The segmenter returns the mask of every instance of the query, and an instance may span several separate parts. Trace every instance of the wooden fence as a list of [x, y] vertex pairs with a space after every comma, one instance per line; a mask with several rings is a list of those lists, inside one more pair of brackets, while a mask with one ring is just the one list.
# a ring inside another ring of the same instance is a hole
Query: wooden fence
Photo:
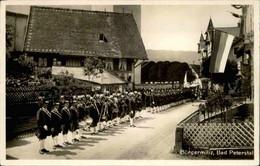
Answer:
[[253, 147], [254, 145], [254, 124], [251, 122], [248, 122], [244, 123], [205, 123], [201, 124], [195, 123], [187, 123], [182, 125], [183, 129], [183, 146], [197, 148], [236, 148]]

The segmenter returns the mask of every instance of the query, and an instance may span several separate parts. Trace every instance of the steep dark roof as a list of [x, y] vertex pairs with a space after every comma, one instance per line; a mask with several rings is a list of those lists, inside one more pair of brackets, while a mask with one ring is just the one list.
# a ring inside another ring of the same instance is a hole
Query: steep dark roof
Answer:
[[204, 37], [202, 33], [201, 32], [200, 41], [200, 42], [204, 42]]
[[211, 17], [208, 24], [208, 26], [207, 30], [210, 30], [214, 28], [213, 23]]
[[[33, 52], [56, 53], [63, 55], [88, 56], [93, 56], [117, 58], [147, 59], [147, 57], [143, 43], [133, 16], [134, 15], [127, 13], [101, 12], [97, 11], [75, 10], [58, 8], [36, 7], [31, 7], [29, 22], [26, 38], [25, 47], [25, 52]], [[99, 42], [100, 34], [103, 34], [107, 42]]]

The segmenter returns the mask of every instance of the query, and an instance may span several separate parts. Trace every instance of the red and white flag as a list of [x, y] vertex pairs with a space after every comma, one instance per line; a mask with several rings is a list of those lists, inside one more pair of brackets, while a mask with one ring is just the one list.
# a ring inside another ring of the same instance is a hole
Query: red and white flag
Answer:
[[229, 53], [235, 36], [229, 34], [225, 32], [220, 31], [215, 29], [215, 33], [213, 42], [212, 49], [211, 57], [209, 71], [211, 73], [224, 73]]

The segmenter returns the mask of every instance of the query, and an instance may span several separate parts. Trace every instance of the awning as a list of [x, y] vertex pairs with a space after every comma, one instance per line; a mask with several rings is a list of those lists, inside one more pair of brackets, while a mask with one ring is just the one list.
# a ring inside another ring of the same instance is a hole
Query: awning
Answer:
[[52, 69], [52, 74], [55, 75], [61, 75], [64, 73], [68, 72], [68, 74], [73, 76], [75, 78], [81, 80], [88, 81], [96, 83], [103, 85], [112, 84], [127, 84], [127, 82], [119, 77], [105, 70], [102, 71], [104, 72], [95, 76], [91, 75], [90, 76], [86, 75], [85, 76], [84, 69], [81, 67], [71, 67], [57, 66], [53, 66]]

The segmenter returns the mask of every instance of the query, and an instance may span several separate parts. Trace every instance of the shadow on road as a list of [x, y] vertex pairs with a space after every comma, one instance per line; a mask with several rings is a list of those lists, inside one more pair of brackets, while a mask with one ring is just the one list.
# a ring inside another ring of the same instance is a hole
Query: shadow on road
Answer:
[[147, 129], [154, 129], [154, 127], [141, 126], [136, 126], [136, 128]]
[[144, 118], [135, 119], [134, 122], [135, 124], [144, 123], [147, 121], [155, 119], [154, 117], [142, 117]]
[[175, 111], [175, 109], [179, 108], [178, 107], [186, 105], [188, 103], [184, 103], [184, 104], [177, 105], [175, 106], [160, 112], [156, 113], [157, 114], [166, 114], [170, 112]]
[[77, 153], [69, 151], [65, 151], [61, 150], [62, 151], [58, 150], [56, 151], [52, 151], [48, 153], [46, 153], [46, 155], [50, 155], [61, 156], [72, 155], [76, 155]]
[[6, 155], [6, 159], [9, 160], [18, 160], [18, 158], [12, 157], [14, 156]]
[[[127, 123], [123, 123], [119, 125], [111, 127], [106, 130], [102, 132], [97, 133], [99, 134], [94, 135], [98, 137], [105, 136], [103, 137], [108, 136], [117, 136], [119, 134], [123, 134], [123, 133], [127, 128], [128, 130], [129, 125], [130, 125], [128, 121]], [[153, 117], [142, 117], [144, 118], [135, 119], [134, 122], [136, 125], [140, 124], [141, 123], [145, 123], [146, 121], [156, 119]], [[139, 127], [137, 126], [137, 128], [150, 128], [152, 127], [147, 127], [141, 126]], [[96, 142], [97, 138], [95, 138], [92, 143], [98, 143]], [[89, 136], [92, 134], [88, 133], [83, 133], [85, 135], [89, 135]], [[91, 138], [87, 138], [87, 140], [89, 139]]]
[[19, 139], [19, 141], [14, 141], [14, 140], [7, 142], [7, 143], [6, 147], [9, 148], [22, 146], [32, 143], [30, 141], [24, 140]]

